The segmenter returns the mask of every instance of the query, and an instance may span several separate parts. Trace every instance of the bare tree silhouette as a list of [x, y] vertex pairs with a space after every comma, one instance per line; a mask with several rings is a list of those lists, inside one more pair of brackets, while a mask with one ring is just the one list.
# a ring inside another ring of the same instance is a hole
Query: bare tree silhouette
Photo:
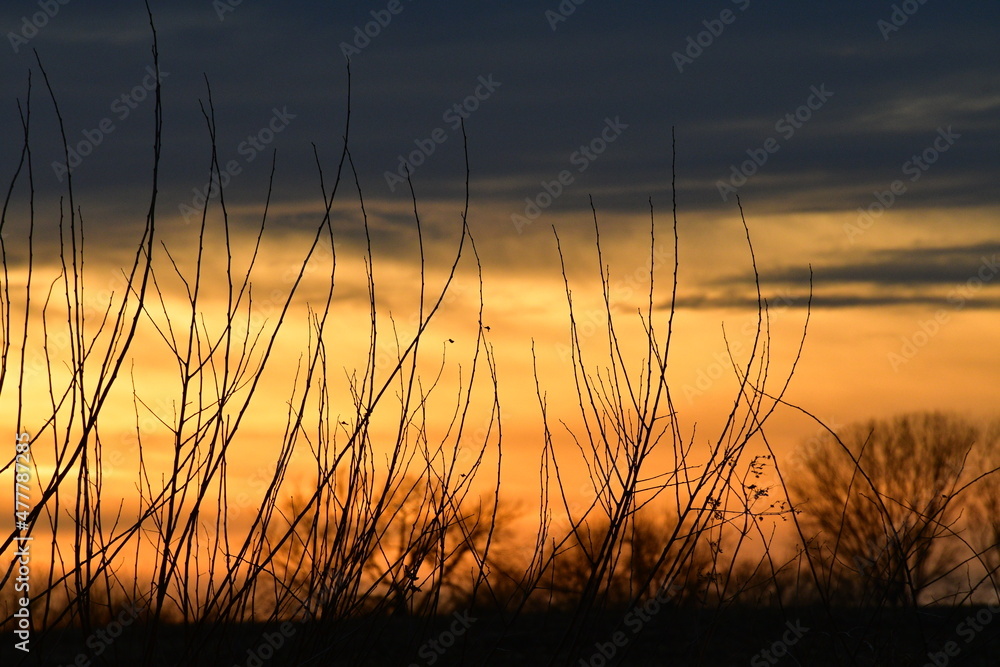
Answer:
[[996, 445], [995, 437], [989, 442], [983, 442], [984, 431], [961, 417], [936, 412], [909, 414], [851, 425], [805, 454], [800, 474], [788, 477], [789, 491], [805, 514], [805, 525], [822, 534], [818, 547], [825, 581], [821, 582], [833, 599], [846, 599], [865, 604], [916, 605], [931, 587], [956, 575], [959, 566], [980, 556], [965, 560], [960, 557], [962, 511], [972, 505], [971, 491], [996, 478], [995, 473], [973, 464], [973, 449], [988, 450]]

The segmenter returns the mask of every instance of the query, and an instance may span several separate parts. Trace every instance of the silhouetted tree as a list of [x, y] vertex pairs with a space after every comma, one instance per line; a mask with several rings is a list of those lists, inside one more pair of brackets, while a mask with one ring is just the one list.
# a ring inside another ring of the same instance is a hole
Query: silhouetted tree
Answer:
[[[340, 498], [332, 499], [330, 512], [321, 516], [312, 510], [295, 529], [295, 537], [279, 551], [275, 568], [282, 589], [291, 590], [308, 608], [341, 614], [379, 610], [390, 614], [431, 613], [460, 606], [470, 606], [473, 590], [481, 586], [492, 588], [484, 576], [477, 581], [476, 573], [489, 573], [492, 566], [504, 566], [489, 549], [490, 540], [504, 537], [517, 511], [516, 505], [499, 510], [494, 496], [485, 501], [448, 491], [439, 479], [403, 476], [382, 512], [368, 522], [375, 536], [368, 540], [341, 518], [346, 506]], [[354, 572], [356, 591], [345, 599], [341, 572]], [[285, 514], [295, 515], [294, 503]], [[479, 593], [489, 597], [489, 590]]]
[[[631, 516], [616, 546], [611, 566], [604, 575], [600, 598], [601, 607], [622, 609], [638, 600], [645, 600], [660, 594], [665, 583], [655, 573], [656, 564], [664, 548], [669, 546], [670, 555], [684, 563], [678, 569], [679, 574], [672, 583], [672, 596], [677, 603], [704, 597], [705, 579], [713, 570], [713, 562], [707, 539], [682, 556], [676, 553], [682, 546], [679, 540], [669, 541], [677, 519], [649, 510]], [[598, 566], [596, 554], [611, 529], [610, 520], [606, 515], [581, 523], [550, 563], [540, 585], [550, 605], [558, 609], [571, 609], [580, 602], [586, 583]]]
[[789, 493], [803, 511], [806, 525], [822, 534], [818, 549], [823, 565], [824, 586], [834, 597], [847, 598], [858, 604], [916, 605], [923, 590], [953, 574], [962, 561], [956, 552], [962, 543], [955, 536], [962, 511], [971, 506], [970, 490], [997, 476], [969, 469], [973, 447], [992, 448], [995, 442], [983, 443], [983, 431], [960, 417], [935, 412], [910, 414], [851, 425], [804, 454], [802, 470], [789, 478]]
[[970, 522], [973, 529], [972, 542], [981, 553], [985, 565], [995, 589], [1000, 590], [1000, 532], [1000, 474], [994, 473], [1000, 466], [1000, 452], [995, 445], [1000, 442], [1000, 419], [990, 424], [983, 438], [986, 447], [977, 448], [976, 469], [982, 471], [986, 475], [978, 484], [970, 514]]

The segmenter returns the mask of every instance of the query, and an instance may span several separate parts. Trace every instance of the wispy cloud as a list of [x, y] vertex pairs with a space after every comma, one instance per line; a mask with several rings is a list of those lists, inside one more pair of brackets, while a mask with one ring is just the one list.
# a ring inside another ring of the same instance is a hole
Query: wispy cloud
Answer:
[[[811, 305], [815, 308], [843, 308], [899, 306], [940, 306], [961, 292], [975, 289], [975, 298], [963, 299], [965, 307], [972, 309], [1000, 309], [1000, 280], [996, 280], [1000, 267], [1000, 242], [984, 242], [974, 244], [942, 247], [895, 248], [864, 251], [860, 258], [839, 262], [835, 256], [812, 268], [813, 295]], [[757, 308], [754, 276], [749, 272], [718, 277], [698, 295], [686, 295], [677, 303], [684, 308]], [[771, 306], [801, 308], [809, 303], [810, 266], [797, 265], [764, 272], [759, 276], [762, 295]]]

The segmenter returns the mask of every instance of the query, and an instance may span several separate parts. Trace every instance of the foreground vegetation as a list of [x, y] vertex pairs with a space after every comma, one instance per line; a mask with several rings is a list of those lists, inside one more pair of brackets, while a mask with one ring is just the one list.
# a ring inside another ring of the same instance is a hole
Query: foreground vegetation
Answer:
[[[375, 285], [376, 256], [350, 148], [350, 109], [337, 165], [329, 178], [316, 155], [324, 207], [286, 292], [263, 306], [252, 289], [269, 229], [265, 205], [251, 256], [237, 259], [224, 190], [206, 199], [191, 248], [160, 246], [157, 176], [163, 139], [160, 91], [157, 83], [149, 209], [121, 288], [98, 309], [86, 297], [84, 223], [68, 173], [57, 257], [36, 258], [34, 207], [28, 207], [25, 261], [8, 258], [9, 239], [0, 240], [3, 263], [1, 396], [13, 403], [24, 447], [3, 457], [8, 478], [31, 484], [31, 493], [1, 544], [3, 664], [730, 664], [771, 664], [788, 654], [803, 664], [916, 664], [932, 655], [990, 656], [1000, 562], [996, 462], [988, 456], [995, 434], [944, 415], [918, 415], [825, 435], [790, 478], [771, 448], [764, 426], [784, 401], [797, 361], [775, 379], [767, 303], [758, 289], [757, 325], [750, 353], [731, 362], [738, 385], [727, 414], [708, 437], [678, 416], [667, 370], [673, 351], [679, 257], [676, 201], [671, 212], [672, 278], [665, 292], [650, 271], [644, 310], [625, 317], [614, 308], [596, 208], [593, 212], [595, 256], [605, 307], [599, 354], [582, 333], [566, 263], [562, 264], [573, 376], [558, 381], [575, 393], [578, 414], [551, 414], [546, 383], [537, 376], [539, 503], [530, 509], [505, 506], [501, 499], [504, 446], [500, 378], [482, 318], [482, 270], [468, 218], [469, 183], [452, 261], [435, 284], [426, 253], [417, 195], [412, 198], [421, 279], [412, 335], [396, 331]], [[310, 335], [281, 415], [287, 424], [269, 454], [275, 461], [251, 499], [238, 499], [239, 480], [228, 469], [245, 444], [249, 415], [274, 408], [261, 402], [263, 380], [275, 365], [289, 364], [277, 353], [304, 308]], [[363, 217], [370, 321], [366, 358], [357, 364], [338, 358], [337, 243], [331, 212], [335, 203], [354, 196]], [[480, 335], [455, 387], [441, 382], [446, 369], [456, 367], [425, 338], [460, 275], [473, 275], [480, 286]], [[102, 421], [127, 407], [135, 420], [137, 511], [129, 512], [105, 492], [105, 474], [124, 467]], [[155, 396], [144, 396], [136, 382], [137, 341], [155, 339], [177, 373]], [[32, 90], [22, 113], [23, 149], [0, 218], [5, 227], [15, 194], [35, 200], [31, 144]], [[536, 514], [534, 538], [522, 549], [511, 549], [513, 519]], [[221, 181], [212, 103], [204, 114], [210, 142], [210, 182]], [[783, 522], [795, 526], [800, 548], [788, 554], [774, 545], [774, 526]], [[227, 261], [220, 275], [204, 252], [209, 238], [224, 238]], [[30, 605], [17, 592], [25, 545], [30, 545]], [[42, 304], [30, 297], [52, 264], [61, 267]], [[446, 427], [427, 417], [442, 392], [451, 397]], [[624, 345], [622, 331], [638, 325], [644, 333], [644, 350]], [[650, 201], [650, 267], [662, 224]], [[891, 455], [920, 449], [928, 474]], [[304, 300], [303, 284], [324, 275], [325, 295]], [[565, 472], [577, 464], [589, 471], [583, 493]], [[353, 414], [335, 413], [333, 396], [349, 395]], [[293, 461], [309, 460], [311, 479], [292, 477]], [[209, 316], [221, 285], [226, 310], [221, 320]], [[40, 380], [49, 405], [27, 400]], [[750, 261], [756, 271], [749, 230], [744, 220]], [[41, 358], [25, 354], [40, 339]], [[332, 369], [351, 363], [345, 380]], [[666, 313], [653, 306], [669, 296]], [[564, 432], [575, 447], [559, 447]], [[29, 636], [31, 652], [16, 649]], [[807, 308], [799, 348], [806, 342]]]

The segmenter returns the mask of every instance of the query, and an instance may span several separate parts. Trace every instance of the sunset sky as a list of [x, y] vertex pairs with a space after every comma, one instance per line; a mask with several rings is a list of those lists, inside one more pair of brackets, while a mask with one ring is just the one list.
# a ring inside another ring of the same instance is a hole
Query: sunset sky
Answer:
[[[464, 116], [471, 173], [469, 223], [483, 265], [486, 336], [496, 351], [511, 489], [534, 489], [541, 432], [530, 357], [533, 342], [553, 412], [573, 417], [566, 303], [553, 229], [559, 232], [579, 317], [603, 325], [590, 197], [598, 213], [616, 315], [634, 324], [649, 267], [649, 199], [659, 226], [654, 249], [658, 313], [670, 304], [671, 132], [675, 127], [680, 267], [672, 381], [680, 420], [709, 439], [736, 386], [725, 353], [722, 324], [737, 353], [749, 351], [756, 307], [752, 267], [735, 195], [745, 210], [764, 294], [773, 309], [774, 377], [786, 374], [806, 315], [809, 266], [814, 272], [813, 312], [802, 360], [786, 397], [834, 425], [913, 410], [954, 409], [978, 419], [995, 416], [1000, 399], [1000, 162], [1000, 5], [984, 2], [829, 3], [722, 0], [711, 3], [600, 2], [268, 2], [261, 0], [153, 1], [164, 103], [164, 149], [159, 188], [159, 233], [172, 249], [192, 248], [212, 153], [201, 109], [210, 82], [227, 200], [239, 248], [250, 249], [263, 206], [273, 150], [278, 155], [265, 255], [255, 289], [265, 295], [284, 288], [324, 210], [313, 143], [329, 187], [340, 155], [347, 105], [347, 55], [352, 83], [350, 142], [373, 234], [376, 282], [383, 308], [404, 323], [413, 311], [418, 256], [409, 188], [400, 182], [401, 160], [410, 166], [425, 235], [432, 285], [441, 285], [458, 241], [465, 177], [460, 118]], [[54, 274], [59, 198], [65, 191], [65, 171], [56, 120], [35, 59], [36, 49], [57, 97], [69, 142], [81, 156], [71, 174], [87, 228], [88, 276], [97, 291], [111, 289], [140, 237], [151, 184], [153, 118], [151, 32], [142, 2], [15, 1], [0, 7], [0, 174], [6, 187], [22, 147], [17, 100], [25, 101], [29, 69], [33, 71], [32, 131], [37, 217], [35, 261]], [[366, 351], [364, 241], [355, 185], [348, 177], [334, 206], [339, 279], [335, 311], [344, 322], [336, 369], [352, 368]], [[429, 361], [468, 362], [477, 334], [477, 285], [466, 261], [453, 298], [428, 333]], [[4, 232], [9, 266], [15, 283], [26, 262], [26, 197], [21, 189]], [[789, 453], [818, 427], [788, 411], [775, 421], [775, 445]], [[276, 388], [273, 409], [254, 412], [251, 441], [266, 442], [269, 419], [280, 436], [287, 410]], [[137, 359], [147, 359], [149, 390], [156, 386], [159, 354], [151, 337], [138, 347]], [[265, 446], [247, 450], [247, 476], [274, 459]], [[279, 352], [294, 361], [305, 346], [292, 337]], [[323, 295], [319, 273], [303, 287], [303, 297]], [[122, 413], [123, 433], [136, 418]]]

